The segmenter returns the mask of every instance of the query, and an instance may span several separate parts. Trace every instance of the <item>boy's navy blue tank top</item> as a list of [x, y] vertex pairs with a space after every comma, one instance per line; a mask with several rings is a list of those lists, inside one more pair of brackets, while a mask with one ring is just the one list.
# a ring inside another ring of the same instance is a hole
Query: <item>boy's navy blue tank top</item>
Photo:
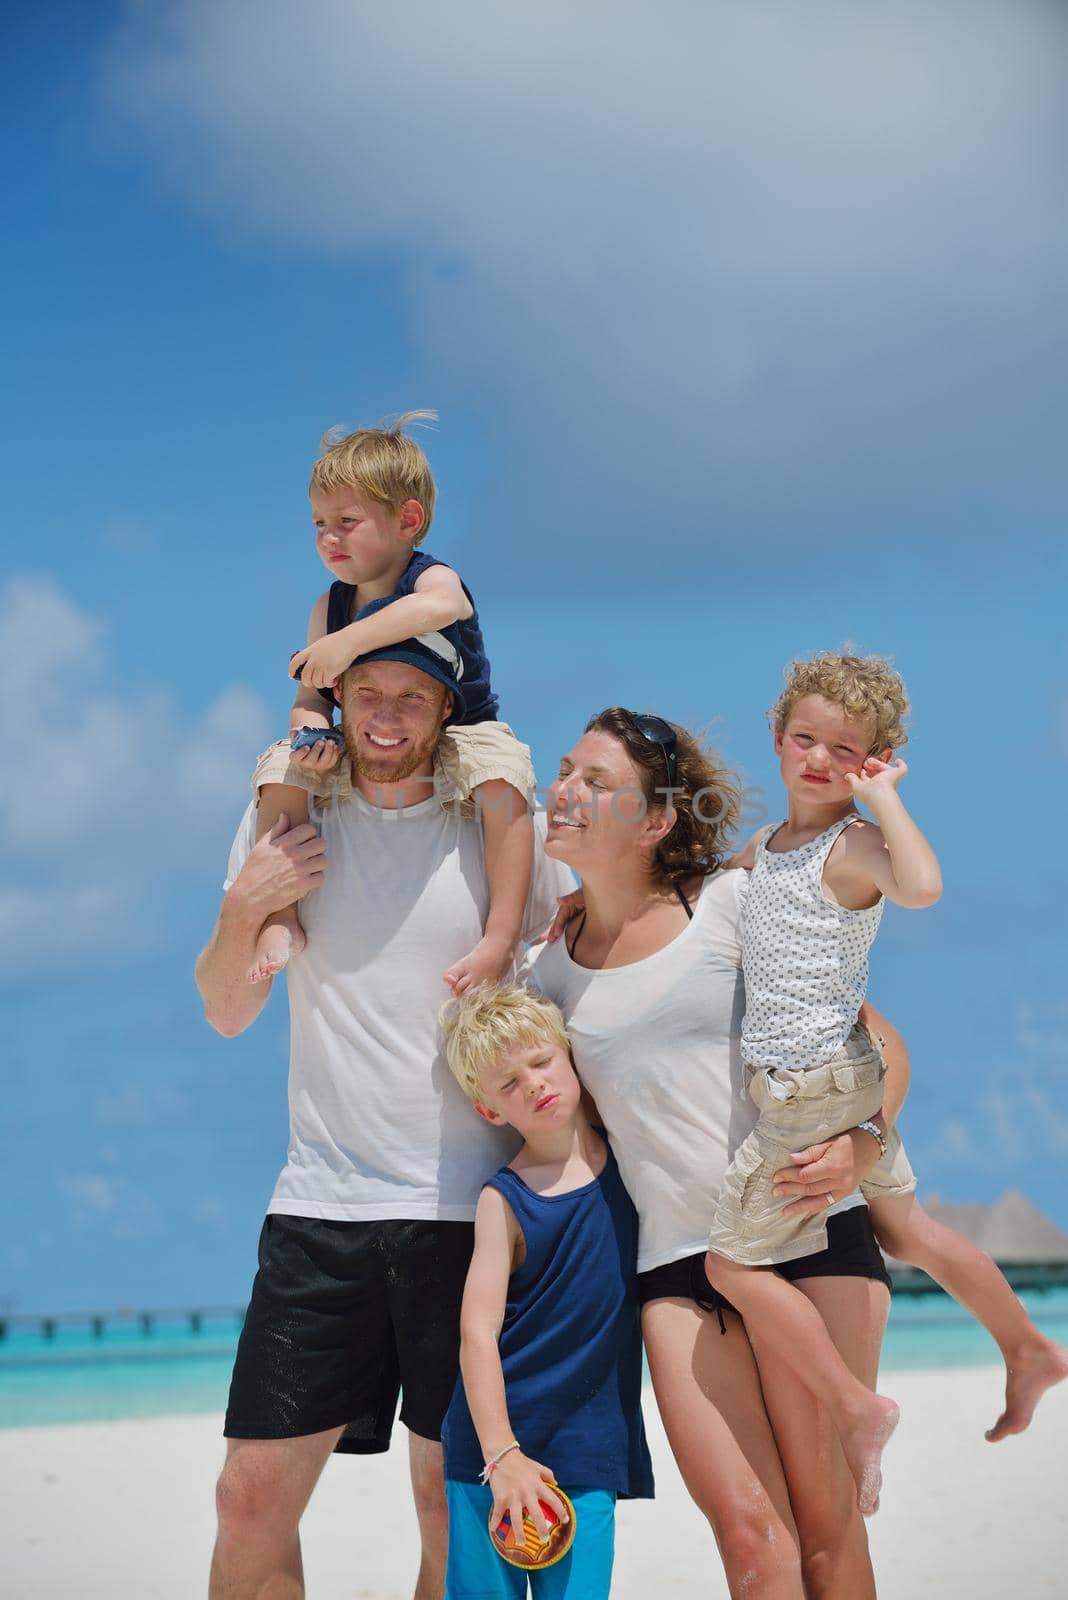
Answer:
[[[472, 607], [472, 614], [467, 620], [457, 623], [463, 667], [462, 687], [466, 711], [452, 726], [498, 720], [498, 701], [491, 688], [489, 663], [473, 598], [460, 579], [465, 594]], [[350, 624], [356, 586], [335, 580], [329, 591], [327, 629], [330, 634]], [[419, 575], [430, 567], [446, 564], [425, 552], [417, 551], [412, 556], [393, 593], [394, 599], [411, 594]]]
[[[488, 1181], [506, 1198], [522, 1230], [527, 1254], [510, 1279], [499, 1345], [510, 1422], [525, 1454], [551, 1468], [563, 1489], [604, 1488], [625, 1497], [652, 1497], [653, 1476], [641, 1411], [642, 1350], [636, 1284], [637, 1217], [610, 1150], [599, 1178], [569, 1194], [537, 1195], [507, 1166]], [[476, 1483], [485, 1464], [460, 1378], [442, 1428], [446, 1478]]]

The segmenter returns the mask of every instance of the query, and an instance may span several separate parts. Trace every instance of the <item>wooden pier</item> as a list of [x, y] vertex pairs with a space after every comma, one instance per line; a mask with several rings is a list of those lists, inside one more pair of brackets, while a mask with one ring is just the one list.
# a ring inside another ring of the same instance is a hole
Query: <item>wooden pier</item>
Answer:
[[[87, 1330], [97, 1339], [119, 1329], [136, 1329], [142, 1337], [151, 1338], [164, 1329], [180, 1328], [194, 1335], [202, 1334], [207, 1324], [227, 1324], [238, 1332], [243, 1324], [245, 1311], [243, 1307], [202, 1305], [193, 1307], [134, 1309], [124, 1307], [111, 1311], [44, 1313], [0, 1313], [0, 1343], [17, 1331], [33, 1331], [46, 1341], [53, 1341], [62, 1330]], [[1068, 1261], [1031, 1263], [1017, 1262], [1000, 1264], [1011, 1286], [1018, 1291], [1048, 1291], [1068, 1287]], [[902, 1297], [939, 1296], [948, 1299], [938, 1285], [921, 1270], [889, 1262], [893, 1295]]]
[[0, 1313], [0, 1342], [19, 1331], [34, 1331], [45, 1341], [53, 1341], [61, 1330], [87, 1330], [97, 1339], [118, 1329], [135, 1329], [145, 1338], [153, 1337], [161, 1328], [181, 1328], [193, 1334], [202, 1334], [207, 1323], [227, 1323], [238, 1331], [243, 1324], [245, 1313], [244, 1307], [202, 1305], [197, 1307], [133, 1309], [123, 1307], [112, 1311], [41, 1313]]

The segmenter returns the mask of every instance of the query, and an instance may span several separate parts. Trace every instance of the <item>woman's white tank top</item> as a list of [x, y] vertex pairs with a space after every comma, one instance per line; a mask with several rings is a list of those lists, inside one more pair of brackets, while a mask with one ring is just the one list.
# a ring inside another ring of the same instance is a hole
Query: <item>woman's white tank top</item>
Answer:
[[823, 886], [823, 866], [836, 839], [858, 816], [844, 818], [804, 845], [788, 852], [772, 853], [765, 847], [778, 828], [764, 835], [757, 845], [743, 920], [742, 951], [746, 1006], [742, 1030], [742, 1055], [747, 1064], [771, 1068], [804, 1069], [825, 1064], [845, 1042], [855, 1024], [867, 988], [869, 951], [880, 923], [884, 903], [881, 897], [874, 906], [853, 911], [829, 900]]

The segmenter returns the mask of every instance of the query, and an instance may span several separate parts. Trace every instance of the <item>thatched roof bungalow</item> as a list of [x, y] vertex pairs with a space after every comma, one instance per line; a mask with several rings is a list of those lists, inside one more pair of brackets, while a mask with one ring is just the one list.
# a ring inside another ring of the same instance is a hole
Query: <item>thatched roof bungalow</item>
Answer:
[[[975, 1204], [955, 1205], [942, 1201], [937, 1195], [923, 1196], [923, 1206], [933, 1218], [967, 1237], [992, 1257], [1017, 1287], [1068, 1283], [1068, 1234], [1045, 1216], [1020, 1192], [1009, 1189], [991, 1207]], [[887, 1258], [898, 1287], [929, 1287], [929, 1281], [924, 1273]]]

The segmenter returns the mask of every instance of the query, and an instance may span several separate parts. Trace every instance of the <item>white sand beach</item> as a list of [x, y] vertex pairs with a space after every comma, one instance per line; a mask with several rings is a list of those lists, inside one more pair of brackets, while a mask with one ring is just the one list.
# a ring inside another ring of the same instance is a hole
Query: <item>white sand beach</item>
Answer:
[[[990, 1447], [982, 1433], [999, 1411], [1000, 1368], [981, 1369], [887, 1374], [883, 1386], [902, 1402], [903, 1420], [887, 1455], [883, 1508], [871, 1524], [880, 1600], [934, 1600], [963, 1593], [970, 1600], [1002, 1600], [1006, 1593], [1061, 1600], [1068, 1592], [1068, 1506], [1064, 1466], [1068, 1436], [1068, 1385], [1048, 1396], [1028, 1434]], [[32, 1428], [0, 1432], [0, 1492], [3, 1508], [3, 1593], [12, 1600], [55, 1600], [70, 1595], [96, 1600], [192, 1600], [203, 1594], [212, 1532], [212, 1485], [223, 1452], [218, 1416]], [[409, 1600], [414, 1569], [409, 1544], [415, 1530], [406, 1492], [406, 1451], [396, 1446], [387, 1458], [331, 1460], [305, 1520], [306, 1573], [311, 1600]], [[659, 1484], [656, 1503], [620, 1506], [614, 1595], [620, 1600], [646, 1600], [650, 1596], [721, 1600], [728, 1595], [710, 1536], [678, 1479], [650, 1398], [646, 1409]]]

